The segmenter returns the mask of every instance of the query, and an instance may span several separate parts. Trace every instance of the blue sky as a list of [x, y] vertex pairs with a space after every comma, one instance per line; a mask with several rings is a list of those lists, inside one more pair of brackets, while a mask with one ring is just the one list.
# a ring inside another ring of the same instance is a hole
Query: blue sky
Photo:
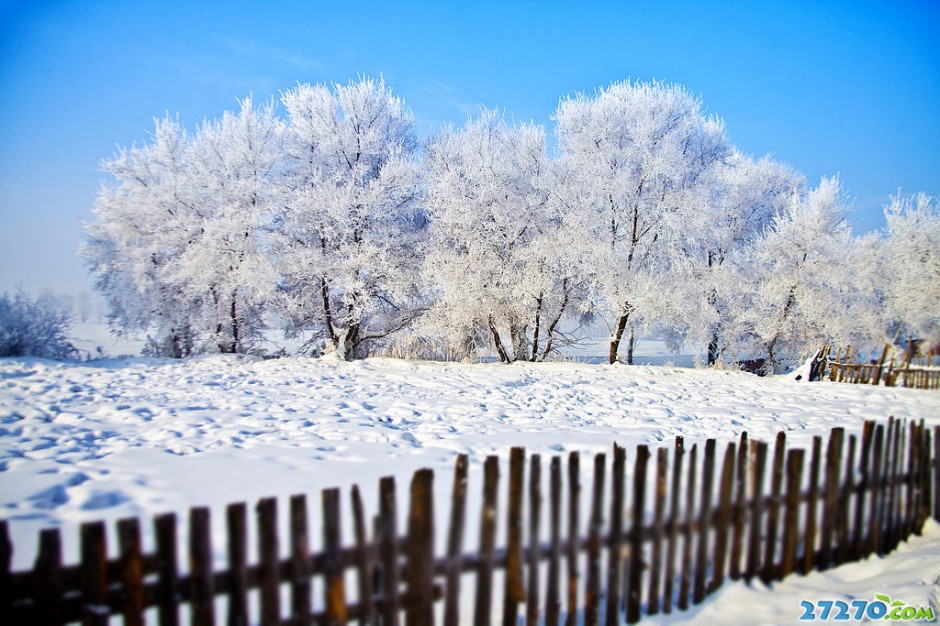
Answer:
[[146, 141], [154, 117], [177, 112], [188, 127], [219, 115], [249, 93], [262, 100], [300, 82], [345, 82], [359, 74], [382, 75], [414, 111], [422, 137], [447, 123], [460, 124], [481, 105], [502, 108], [511, 118], [548, 125], [560, 97], [628, 78], [680, 83], [701, 96], [708, 111], [725, 119], [731, 140], [748, 154], [772, 154], [817, 182], [820, 176], [838, 173], [855, 206], [851, 219], [857, 234], [882, 227], [881, 205], [898, 189], [940, 195], [940, 2], [743, 2], [242, 2], [38, 1], [0, 3], [0, 290], [49, 288], [74, 294], [89, 287], [77, 252], [100, 180], [98, 164], [119, 146]]

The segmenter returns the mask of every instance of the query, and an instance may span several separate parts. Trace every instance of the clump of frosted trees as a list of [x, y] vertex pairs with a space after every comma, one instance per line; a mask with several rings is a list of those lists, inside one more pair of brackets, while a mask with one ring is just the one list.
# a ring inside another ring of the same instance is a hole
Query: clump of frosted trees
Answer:
[[148, 144], [121, 151], [102, 166], [114, 179], [98, 196], [83, 253], [119, 332], [148, 332], [150, 354], [179, 357], [208, 352], [262, 352], [273, 325], [302, 340], [303, 353], [359, 358], [399, 344], [418, 355], [497, 356], [502, 362], [546, 360], [577, 338], [577, 324], [589, 318], [609, 329], [609, 360], [631, 362], [636, 338], [655, 329], [675, 344], [705, 345], [709, 363], [760, 357], [778, 371], [829, 341], [871, 346], [910, 335], [940, 343], [940, 219], [935, 198], [898, 196], [886, 209], [886, 232], [854, 238], [845, 219], [849, 203], [836, 177], [812, 187], [787, 165], [742, 154], [728, 141], [722, 121], [706, 115], [699, 100], [679, 85], [625, 82], [562, 100], [553, 117], [557, 147], [550, 154], [545, 127], [510, 123], [497, 111], [483, 110], [459, 128], [445, 127], [419, 148], [412, 114], [382, 81], [365, 78], [342, 85], [299, 85], [274, 102], [242, 101], [240, 108], [187, 133], [176, 118], [159, 119]]

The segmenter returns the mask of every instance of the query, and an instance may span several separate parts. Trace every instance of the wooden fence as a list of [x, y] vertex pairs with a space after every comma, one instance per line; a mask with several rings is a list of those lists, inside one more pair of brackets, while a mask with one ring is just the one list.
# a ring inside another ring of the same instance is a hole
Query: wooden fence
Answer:
[[786, 433], [780, 432], [772, 446], [743, 434], [720, 453], [715, 439], [689, 448], [680, 436], [667, 448], [637, 447], [629, 477], [625, 449], [614, 445], [610, 471], [606, 454], [596, 454], [587, 495], [582, 493], [581, 455], [550, 458], [544, 477], [542, 459], [517, 447], [510, 452], [506, 498], [499, 499], [500, 461], [494, 456], [484, 462], [478, 550], [464, 553], [468, 495], [468, 458], [457, 457], [444, 552], [436, 555], [433, 472], [421, 469], [412, 478], [404, 532], [399, 527], [395, 479], [383, 478], [370, 534], [360, 490], [351, 488], [353, 541], [343, 544], [339, 490], [321, 493], [322, 537], [318, 551], [311, 551], [307, 503], [303, 495], [290, 498], [287, 557], [282, 553], [276, 499], [261, 499], [256, 507], [257, 558], [249, 564], [248, 507], [237, 503], [226, 508], [227, 564], [213, 563], [209, 509], [190, 510], [186, 572], [178, 564], [177, 517], [171, 513], [154, 518], [155, 552], [143, 552], [140, 521], [128, 518], [117, 523], [117, 556], [109, 557], [104, 522], [80, 526], [80, 564], [64, 566], [59, 529], [42, 530], [34, 569], [12, 573], [8, 522], [0, 522], [0, 611], [6, 624], [106, 624], [116, 615], [128, 626], [149, 623], [300, 625], [317, 624], [475, 624], [608, 624], [637, 622], [643, 614], [667, 613], [697, 604], [728, 579], [772, 581], [891, 551], [912, 533], [918, 534], [930, 512], [940, 520], [940, 428], [890, 419], [885, 425], [866, 421], [859, 437], [835, 427], [826, 441], [814, 436], [810, 450], [787, 449]]
[[851, 345], [842, 350], [828, 346], [818, 354], [814, 362], [812, 378], [817, 380], [827, 378], [832, 381], [849, 383], [894, 386], [919, 389], [940, 389], [940, 353], [931, 351], [924, 356], [917, 357], [909, 350], [902, 356], [888, 358], [890, 346], [886, 345], [878, 361], [863, 362], [858, 352]]

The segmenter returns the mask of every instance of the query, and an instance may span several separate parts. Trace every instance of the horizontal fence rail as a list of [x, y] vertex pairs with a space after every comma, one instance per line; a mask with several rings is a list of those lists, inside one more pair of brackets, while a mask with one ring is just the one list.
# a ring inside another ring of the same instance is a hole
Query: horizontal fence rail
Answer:
[[[885, 424], [866, 421], [859, 437], [834, 427], [826, 440], [814, 436], [810, 450], [788, 448], [784, 432], [771, 445], [742, 436], [720, 449], [715, 439], [689, 446], [678, 436], [670, 447], [637, 446], [629, 469], [626, 450], [615, 445], [611, 455], [595, 454], [590, 483], [582, 486], [581, 454], [547, 460], [516, 447], [510, 453], [505, 498], [500, 498], [500, 462], [495, 456], [484, 460], [477, 551], [465, 552], [469, 490], [469, 460], [464, 454], [457, 457], [449, 507], [435, 507], [432, 470], [418, 470], [411, 479], [407, 509], [399, 516], [396, 480], [381, 479], [376, 513], [370, 521], [358, 487], [350, 489], [352, 541], [342, 536], [340, 490], [323, 490], [319, 505], [322, 534], [317, 552], [311, 549], [309, 508], [305, 495], [289, 498], [287, 537], [278, 537], [278, 500], [262, 498], [254, 509], [255, 559], [249, 557], [249, 507], [238, 502], [225, 509], [225, 536], [212, 536], [208, 508], [190, 509], [185, 564], [178, 563], [179, 519], [172, 513], [154, 518], [154, 552], [143, 552], [139, 519], [117, 521], [117, 558], [109, 558], [105, 523], [86, 523], [80, 527], [80, 563], [65, 566], [59, 529], [42, 530], [34, 568], [12, 573], [8, 522], [0, 521], [0, 610], [6, 624], [108, 624], [114, 616], [129, 626], [146, 623], [304, 626], [314, 624], [448, 625], [587, 624], [637, 623], [643, 614], [671, 613], [701, 602], [728, 579], [773, 581], [892, 551], [901, 541], [919, 532], [928, 516], [940, 519], [940, 427], [891, 419]], [[436, 553], [437, 511], [450, 508], [444, 552]], [[226, 540], [227, 564], [213, 563], [212, 541]]]

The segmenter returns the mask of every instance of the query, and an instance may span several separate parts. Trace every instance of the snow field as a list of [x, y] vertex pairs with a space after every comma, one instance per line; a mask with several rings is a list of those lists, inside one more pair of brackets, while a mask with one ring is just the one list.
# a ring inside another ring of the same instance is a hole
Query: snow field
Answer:
[[[581, 452], [582, 528], [586, 528], [595, 452], [609, 453], [615, 441], [627, 449], [627, 474], [632, 473], [635, 446], [644, 443], [671, 449], [675, 435], [685, 436], [687, 449], [715, 436], [719, 463], [728, 441], [736, 441], [742, 431], [770, 442], [778, 430], [788, 431], [788, 446], [808, 447], [813, 435], [824, 435], [836, 425], [858, 434], [865, 419], [908, 418], [940, 425], [940, 393], [793, 380], [793, 376], [761, 379], [741, 372], [650, 367], [603, 366], [567, 363], [496, 365], [474, 365], [374, 359], [349, 363], [299, 358], [269, 360], [215, 355], [190, 360], [116, 359], [77, 364], [31, 359], [0, 359], [0, 514], [12, 524], [15, 570], [32, 566], [38, 529], [61, 525], [67, 563], [78, 559], [77, 528], [81, 522], [135, 516], [144, 517], [145, 549], [152, 548], [150, 516], [171, 510], [181, 514], [180, 547], [186, 546], [185, 512], [193, 505], [212, 508], [217, 563], [225, 563], [224, 507], [231, 502], [247, 501], [250, 511], [259, 497], [279, 497], [282, 550], [286, 550], [288, 495], [307, 493], [314, 549], [319, 545], [319, 501], [322, 488], [342, 488], [344, 537], [351, 541], [350, 486], [358, 483], [369, 516], [376, 512], [378, 479], [395, 475], [403, 529], [411, 474], [422, 466], [435, 469], [436, 539], [442, 553], [449, 519], [454, 457], [468, 453], [470, 469], [465, 551], [477, 550], [483, 459], [492, 453], [501, 456], [500, 533], [503, 537], [508, 449], [519, 445], [542, 456], [543, 498], [543, 537], [547, 537], [550, 456]], [[899, 589], [908, 593], [940, 570], [917, 560], [901, 566]], [[759, 591], [736, 584], [718, 593], [734, 605]], [[940, 557], [940, 532], [928, 528], [927, 537], [911, 542]], [[867, 570], [863, 563], [857, 580], [880, 579], [886, 559], [872, 559]], [[850, 589], [854, 578], [837, 578], [831, 588]], [[788, 579], [794, 595], [813, 591]], [[467, 606], [472, 606], [472, 577], [464, 588]], [[669, 620], [692, 619], [695, 611]], [[770, 624], [784, 613], [769, 612]], [[922, 594], [902, 600], [922, 602]]]

